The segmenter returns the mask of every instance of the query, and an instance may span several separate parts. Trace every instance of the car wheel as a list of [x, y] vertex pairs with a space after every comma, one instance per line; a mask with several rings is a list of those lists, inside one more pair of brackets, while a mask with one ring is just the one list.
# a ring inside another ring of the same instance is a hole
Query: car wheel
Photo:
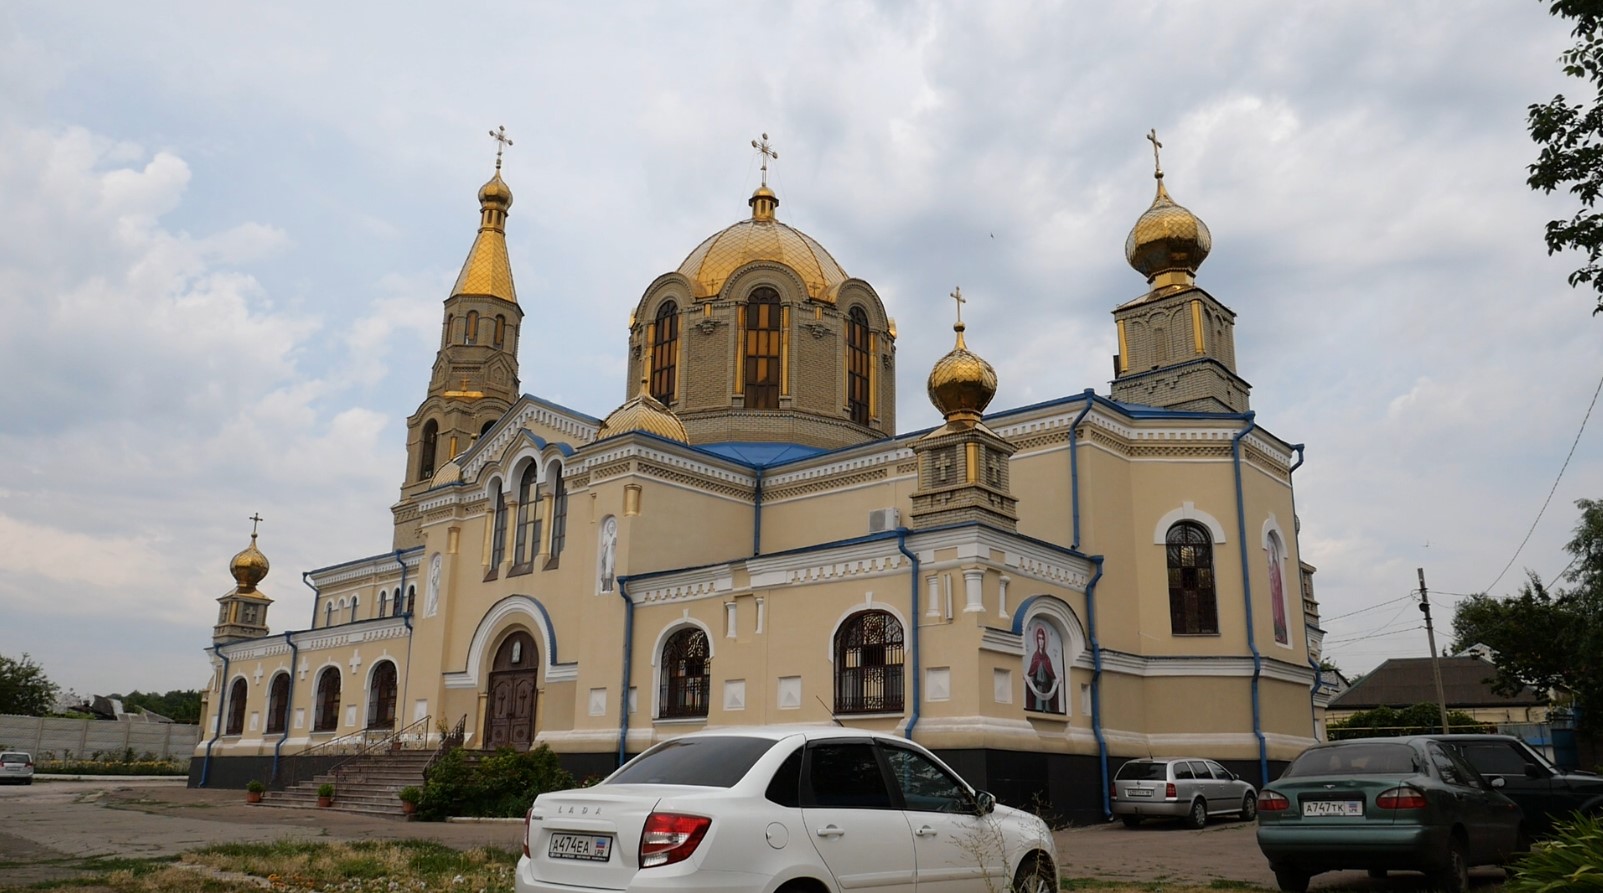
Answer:
[[1438, 869], [1430, 874], [1430, 879], [1433, 886], [1443, 893], [1465, 893], [1468, 888], [1468, 862], [1463, 842], [1454, 837], [1450, 840], [1444, 861]]
[[1286, 868], [1275, 868], [1274, 872], [1279, 889], [1288, 893], [1304, 893], [1308, 890], [1311, 877], [1310, 873], [1298, 869]]
[[1244, 797], [1240, 814], [1243, 821], [1251, 822], [1255, 820], [1257, 814], [1256, 797], [1249, 793]]
[[1142, 820], [1141, 816], [1126, 815], [1128, 816], [1122, 816], [1121, 819], [1125, 827], [1130, 828], [1134, 828], [1140, 825]]
[[1196, 829], [1200, 829], [1205, 827], [1207, 822], [1207, 810], [1205, 802], [1200, 799], [1194, 801], [1189, 812], [1186, 817], [1185, 822], [1188, 827]]
[[1044, 856], [1037, 855], [1023, 861], [1015, 874], [1011, 888], [1014, 893], [1056, 893], [1058, 886], [1051, 861]]

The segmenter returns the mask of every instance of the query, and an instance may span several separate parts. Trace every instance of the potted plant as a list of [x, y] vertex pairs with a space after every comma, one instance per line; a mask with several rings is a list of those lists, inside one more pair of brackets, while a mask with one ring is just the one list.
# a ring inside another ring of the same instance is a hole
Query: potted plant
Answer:
[[397, 794], [402, 804], [403, 812], [410, 817], [416, 812], [417, 806], [423, 794], [422, 789], [416, 786], [405, 786]]
[[264, 793], [266, 789], [265, 784], [258, 780], [250, 780], [246, 786], [246, 802], [252, 804], [261, 802]]
[[323, 807], [328, 807], [332, 805], [335, 792], [334, 785], [330, 783], [323, 783], [317, 788], [318, 802], [318, 806]]

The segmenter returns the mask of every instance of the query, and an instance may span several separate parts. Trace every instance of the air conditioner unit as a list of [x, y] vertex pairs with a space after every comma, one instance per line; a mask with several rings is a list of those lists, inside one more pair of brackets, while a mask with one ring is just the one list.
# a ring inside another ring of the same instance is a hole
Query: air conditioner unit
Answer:
[[899, 509], [894, 508], [885, 508], [871, 511], [868, 517], [868, 529], [871, 534], [897, 529], [901, 526]]

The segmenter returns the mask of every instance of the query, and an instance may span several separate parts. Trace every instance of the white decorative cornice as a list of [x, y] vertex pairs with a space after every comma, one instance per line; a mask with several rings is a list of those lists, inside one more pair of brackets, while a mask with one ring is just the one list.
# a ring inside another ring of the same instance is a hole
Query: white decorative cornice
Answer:
[[886, 538], [831, 547], [749, 559], [745, 563], [750, 575], [750, 587], [754, 589], [803, 583], [814, 583], [849, 577], [872, 577], [901, 572], [907, 564], [905, 556], [901, 555], [894, 539]]
[[499, 459], [510, 444], [531, 421], [572, 438], [576, 445], [588, 444], [596, 438], [597, 426], [589, 421], [562, 413], [546, 405], [523, 398], [504, 416], [488, 439], [476, 442], [470, 455], [463, 464], [462, 480], [475, 481], [485, 465]]
[[633, 587], [631, 597], [634, 603], [641, 605], [695, 600], [719, 595], [733, 590], [733, 578], [728, 565], [698, 569], [651, 579]]
[[786, 485], [824, 478], [847, 475], [853, 472], [889, 465], [893, 467], [897, 464], [915, 459], [915, 455], [910, 448], [893, 441], [881, 441], [874, 444], [879, 448], [842, 457], [837, 456], [810, 466], [807, 459], [787, 464], [787, 471], [764, 477], [764, 487], [777, 489]]
[[632, 443], [624, 443], [577, 459], [571, 464], [576, 472], [585, 471], [625, 459], [642, 459], [687, 472], [746, 487], [755, 486], [755, 476], [743, 470], [738, 471], [708, 461], [699, 455], [688, 455], [667, 450], [657, 445], [636, 441]]
[[401, 556], [399, 564], [394, 553], [388, 553], [371, 557], [367, 559], [310, 572], [307, 577], [319, 591], [345, 583], [359, 580], [374, 583], [400, 577], [402, 563], [410, 573], [421, 566], [422, 553], [420, 549]]
[[[1147, 656], [1104, 650], [1102, 656], [1104, 671], [1148, 678], [1165, 677], [1177, 677], [1250, 678], [1253, 674], [1253, 659], [1249, 656], [1210, 657], [1200, 656], [1167, 657], [1163, 656]], [[1262, 669], [1260, 678], [1293, 683], [1312, 689], [1314, 674], [1312, 667], [1265, 658], [1261, 660]]]
[[1088, 584], [1094, 571], [1089, 559], [988, 527], [969, 525], [910, 535], [908, 539], [911, 548], [915, 543], [921, 560], [930, 563], [931, 570], [951, 566], [954, 562], [933, 563], [936, 550], [956, 549], [956, 563], [976, 562], [995, 566], [991, 555], [998, 551], [1004, 553], [1003, 564], [1011, 573], [1082, 592]]

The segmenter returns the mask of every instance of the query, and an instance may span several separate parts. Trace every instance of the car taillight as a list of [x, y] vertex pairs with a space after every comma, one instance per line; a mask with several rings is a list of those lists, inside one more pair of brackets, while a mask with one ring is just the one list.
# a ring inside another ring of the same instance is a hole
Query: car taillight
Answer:
[[1289, 808], [1290, 802], [1286, 797], [1276, 792], [1267, 790], [1260, 793], [1257, 802], [1257, 807], [1260, 812], [1274, 812], [1283, 811]]
[[531, 826], [532, 806], [525, 812], [524, 823], [524, 830], [522, 842], [522, 856], [528, 859], [531, 855], [529, 847], [529, 837], [531, 830]]
[[641, 868], [661, 866], [685, 860], [693, 853], [705, 835], [711, 824], [710, 818], [700, 816], [654, 812], [648, 816], [641, 837], [639, 852], [639, 864]]
[[1110, 799], [1115, 800], [1117, 799], [1117, 787], [1116, 783], [1110, 783], [1109, 791], [1109, 795]]
[[1165, 791], [1165, 797], [1168, 799], [1173, 799], [1177, 798], [1177, 789], [1175, 784], [1171, 782], [1166, 784]]
[[1405, 786], [1401, 786], [1384, 791], [1377, 797], [1375, 803], [1379, 808], [1388, 809], [1421, 809], [1427, 806], [1425, 795], [1418, 789]]

